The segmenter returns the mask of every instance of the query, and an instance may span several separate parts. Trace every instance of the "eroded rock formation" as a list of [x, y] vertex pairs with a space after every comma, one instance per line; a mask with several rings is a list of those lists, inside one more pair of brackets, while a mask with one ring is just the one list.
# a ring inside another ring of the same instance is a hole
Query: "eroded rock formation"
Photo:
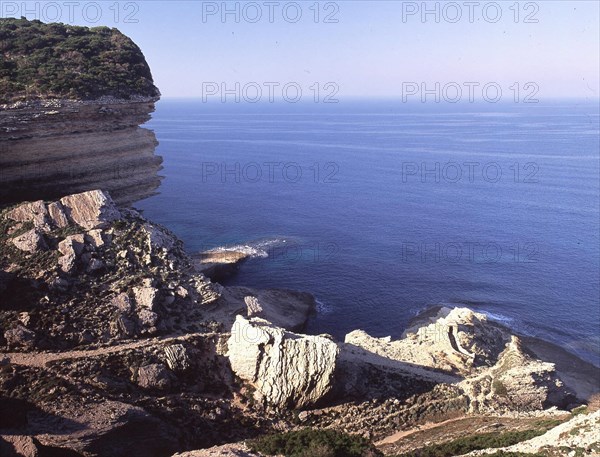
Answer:
[[50, 199], [73, 193], [99, 188], [109, 191], [118, 203], [130, 203], [152, 195], [160, 183], [158, 174], [163, 159], [154, 154], [157, 142], [154, 132], [138, 127], [148, 120], [156, 99], [120, 100], [107, 99], [83, 102], [65, 101], [48, 101], [0, 110], [0, 204], [37, 199]]
[[311, 336], [295, 334], [273, 326], [269, 322], [256, 318], [248, 320], [239, 315], [232, 329], [232, 333], [228, 343], [228, 355], [232, 368], [236, 375], [254, 385], [259, 395], [269, 404], [283, 408], [287, 407], [300, 408], [315, 404], [331, 390], [339, 349], [333, 341], [320, 336]]

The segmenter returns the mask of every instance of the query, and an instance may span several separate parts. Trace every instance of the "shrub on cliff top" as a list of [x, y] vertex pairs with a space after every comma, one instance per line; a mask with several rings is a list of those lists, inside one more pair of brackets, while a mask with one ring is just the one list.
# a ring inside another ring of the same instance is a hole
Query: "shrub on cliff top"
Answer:
[[153, 83], [151, 72], [142, 52], [133, 41], [114, 28], [102, 27], [88, 28], [55, 23], [47, 24], [34, 20], [6, 18], [0, 20], [0, 103], [8, 103], [23, 100], [62, 98], [81, 100], [95, 99], [104, 96], [111, 96], [128, 99], [135, 95], [146, 96], [158, 96], [158, 90]]
[[358, 436], [346, 434], [331, 430], [302, 429], [303, 430], [264, 436], [247, 443], [252, 451], [268, 455], [283, 455], [287, 457], [378, 457], [383, 455], [366, 439]]

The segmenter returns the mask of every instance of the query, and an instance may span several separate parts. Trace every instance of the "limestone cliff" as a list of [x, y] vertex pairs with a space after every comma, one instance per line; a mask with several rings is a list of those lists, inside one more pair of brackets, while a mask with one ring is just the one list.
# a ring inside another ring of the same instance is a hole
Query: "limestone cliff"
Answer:
[[137, 126], [149, 120], [149, 115], [154, 109], [154, 99], [123, 101], [113, 100], [86, 102], [56, 101], [32, 104], [0, 112], [0, 203], [6, 203], [43, 198], [47, 199], [98, 188], [110, 191], [118, 203], [130, 203], [153, 194], [161, 182], [158, 174], [163, 159], [153, 153], [158, 143], [153, 132]]
[[[153, 84], [150, 70], [140, 49], [129, 39], [115, 29], [74, 27], [57, 24], [43, 24], [38, 21], [0, 19], [0, 204], [43, 198], [47, 199], [98, 188], [110, 191], [117, 203], [129, 203], [151, 195], [161, 182], [158, 175], [163, 160], [153, 153], [158, 143], [153, 132], [139, 127], [149, 120], [160, 94]], [[40, 44], [32, 51], [26, 41], [34, 39]]]

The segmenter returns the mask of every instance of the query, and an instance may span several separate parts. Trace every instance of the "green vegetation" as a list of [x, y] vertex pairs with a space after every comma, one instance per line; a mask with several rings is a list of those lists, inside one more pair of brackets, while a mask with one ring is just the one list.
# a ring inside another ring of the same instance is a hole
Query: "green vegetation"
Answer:
[[0, 19], [0, 104], [24, 100], [64, 98], [79, 100], [87, 100], [107, 96], [128, 99], [133, 95], [148, 96], [158, 96], [158, 89], [154, 86], [150, 69], [141, 51], [133, 41], [114, 28], [102, 27], [88, 28], [54, 23], [48, 25], [34, 19]]
[[252, 451], [270, 455], [283, 455], [287, 457], [378, 457], [383, 455], [366, 439], [361, 437], [330, 430], [303, 429], [303, 430], [273, 435], [269, 435], [247, 442]]
[[573, 409], [571, 412], [572, 416], [576, 416], [582, 414], [588, 414], [589, 412], [588, 406], [587, 405], [583, 405]]
[[504, 384], [499, 380], [495, 379], [492, 384], [492, 387], [496, 395], [501, 396], [506, 396], [508, 395], [508, 391]]
[[[530, 439], [545, 433], [548, 429], [531, 429], [522, 431], [513, 431], [502, 433], [494, 433], [478, 434], [465, 437], [444, 443], [431, 445], [418, 450], [403, 454], [396, 457], [450, 457], [465, 454], [477, 450], [499, 448], [513, 445]], [[494, 455], [506, 457], [512, 457], [511, 453], [501, 453], [500, 451]]]

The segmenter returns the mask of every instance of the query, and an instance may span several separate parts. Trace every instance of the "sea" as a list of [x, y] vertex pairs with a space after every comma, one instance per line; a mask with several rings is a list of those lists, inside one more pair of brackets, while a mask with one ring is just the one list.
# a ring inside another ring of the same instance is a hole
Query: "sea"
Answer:
[[159, 144], [156, 152], [164, 158], [163, 180], [157, 194], [135, 204], [149, 219], [165, 225], [183, 240], [189, 253], [213, 249], [243, 250], [252, 256], [225, 285], [304, 290], [315, 295], [318, 305], [308, 324], [307, 333], [328, 333], [339, 339], [357, 327], [374, 336], [399, 337], [416, 314], [432, 306], [467, 306], [509, 326], [518, 332], [554, 342], [600, 367], [600, 109], [598, 101], [561, 100], [531, 104], [412, 104], [393, 99], [357, 99], [331, 104], [299, 103], [204, 103], [199, 99], [166, 99], [159, 102], [152, 119], [144, 126], [155, 131]]

